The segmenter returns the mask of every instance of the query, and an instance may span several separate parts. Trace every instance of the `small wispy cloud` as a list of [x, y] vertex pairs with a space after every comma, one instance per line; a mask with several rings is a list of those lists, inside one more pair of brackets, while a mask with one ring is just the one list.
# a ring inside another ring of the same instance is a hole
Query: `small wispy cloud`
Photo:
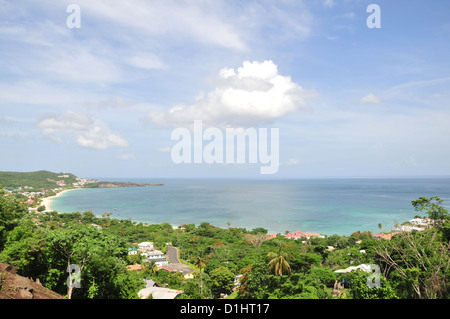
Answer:
[[167, 146], [168, 147], [162, 147], [157, 149], [158, 152], [165, 153], [170, 153], [171, 151], [171, 147]]
[[132, 160], [136, 159], [136, 156], [132, 153], [128, 153], [123, 151], [121, 152], [117, 155], [117, 159], [124, 161]]
[[89, 101], [85, 102], [84, 105], [91, 108], [96, 108], [100, 109], [107, 108], [121, 108], [130, 106], [136, 104], [136, 101], [125, 99], [121, 97], [117, 96], [115, 97], [111, 97], [111, 98], [95, 102]]
[[372, 103], [377, 104], [381, 102], [380, 98], [375, 95], [371, 93], [367, 95], [362, 98], [361, 98], [360, 102], [363, 103]]
[[151, 70], [152, 69], [161, 69], [166, 67], [165, 63], [157, 56], [155, 54], [145, 53], [147, 54], [138, 53], [138, 54], [134, 56], [127, 59], [125, 60], [132, 66], [138, 68]]
[[335, 6], [336, 5], [334, 1], [335, 0], [323, 0], [323, 6], [326, 8], [331, 8]]
[[289, 159], [285, 162], [280, 163], [280, 166], [291, 166], [300, 164], [300, 161], [297, 159], [291, 158]]

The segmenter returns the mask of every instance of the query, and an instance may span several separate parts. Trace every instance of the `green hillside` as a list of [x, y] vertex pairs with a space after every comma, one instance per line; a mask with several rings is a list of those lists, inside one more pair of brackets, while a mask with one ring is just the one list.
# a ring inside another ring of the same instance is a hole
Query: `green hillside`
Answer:
[[[55, 173], [43, 170], [39, 171], [31, 172], [14, 172], [0, 171], [0, 185], [6, 188], [15, 188], [27, 186], [33, 188], [44, 189], [60, 187], [64, 187], [63, 183], [60, 182], [63, 180], [66, 186], [72, 186], [72, 183], [76, 182], [76, 176], [70, 173]], [[60, 185], [56, 184], [59, 180]]]

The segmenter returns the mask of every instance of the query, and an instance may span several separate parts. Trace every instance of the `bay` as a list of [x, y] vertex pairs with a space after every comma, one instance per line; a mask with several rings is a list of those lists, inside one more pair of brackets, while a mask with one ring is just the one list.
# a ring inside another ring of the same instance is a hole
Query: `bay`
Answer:
[[449, 209], [450, 199], [450, 177], [422, 177], [420, 178], [335, 178], [264, 180], [206, 179], [107, 179], [111, 181], [126, 181], [144, 183], [163, 183], [163, 186], [82, 189], [66, 193], [52, 200], [52, 209], [61, 212], [91, 211], [100, 217], [104, 212], [111, 213], [111, 218], [125, 219], [152, 224], [169, 223], [174, 226], [185, 224], [194, 224], [198, 226], [201, 222], [208, 222], [217, 227], [226, 228], [229, 221], [232, 227], [242, 227], [249, 230], [259, 227], [267, 228], [270, 233], [283, 233], [290, 231], [316, 232], [326, 235], [338, 234], [349, 235], [355, 231], [387, 232], [393, 230], [395, 221], [400, 223], [417, 215], [410, 202], [422, 196], [428, 197], [437, 196], [444, 200], [444, 205]]

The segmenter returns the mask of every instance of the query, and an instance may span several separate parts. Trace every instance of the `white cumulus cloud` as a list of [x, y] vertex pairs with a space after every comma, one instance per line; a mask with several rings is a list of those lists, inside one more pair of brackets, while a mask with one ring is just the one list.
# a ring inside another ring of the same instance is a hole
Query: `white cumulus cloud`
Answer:
[[67, 111], [65, 114], [43, 118], [37, 124], [37, 126], [42, 132], [46, 136], [57, 142], [62, 143], [64, 135], [75, 139], [76, 143], [83, 147], [95, 149], [106, 149], [112, 147], [124, 147], [128, 146], [128, 141], [110, 129], [107, 124], [97, 119], [88, 116], [80, 112]]
[[236, 69], [230, 68], [223, 68], [217, 76], [215, 89], [206, 94], [199, 94], [194, 103], [190, 105], [182, 104], [176, 105], [167, 111], [153, 110], [148, 113], [148, 118], [152, 123], [163, 126], [182, 126], [197, 120], [201, 120], [208, 125], [223, 127], [228, 126], [253, 126], [271, 122], [285, 115], [298, 110], [307, 108], [306, 98], [316, 96], [316, 92], [312, 90], [305, 90], [288, 76], [280, 75], [276, 64], [269, 60], [262, 62], [256, 62], [245, 61], [242, 66]]

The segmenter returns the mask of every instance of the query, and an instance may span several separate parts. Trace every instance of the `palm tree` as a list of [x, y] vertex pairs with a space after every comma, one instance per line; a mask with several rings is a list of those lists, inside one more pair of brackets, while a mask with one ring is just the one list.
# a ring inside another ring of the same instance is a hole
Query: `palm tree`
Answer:
[[282, 276], [284, 271], [286, 274], [290, 274], [291, 270], [290, 266], [287, 260], [290, 258], [289, 254], [283, 251], [282, 252], [282, 247], [280, 243], [279, 248], [277, 253], [273, 252], [269, 252], [267, 256], [270, 259], [269, 264], [269, 270], [273, 270], [276, 276], [277, 275]]
[[147, 268], [148, 269], [153, 273], [153, 274], [159, 271], [159, 269], [154, 260], [152, 260], [148, 263]]
[[201, 295], [203, 295], [203, 289], [202, 274], [203, 270], [206, 266], [206, 259], [200, 256], [197, 256], [194, 260], [194, 265], [198, 267], [200, 271], [201, 287]]

